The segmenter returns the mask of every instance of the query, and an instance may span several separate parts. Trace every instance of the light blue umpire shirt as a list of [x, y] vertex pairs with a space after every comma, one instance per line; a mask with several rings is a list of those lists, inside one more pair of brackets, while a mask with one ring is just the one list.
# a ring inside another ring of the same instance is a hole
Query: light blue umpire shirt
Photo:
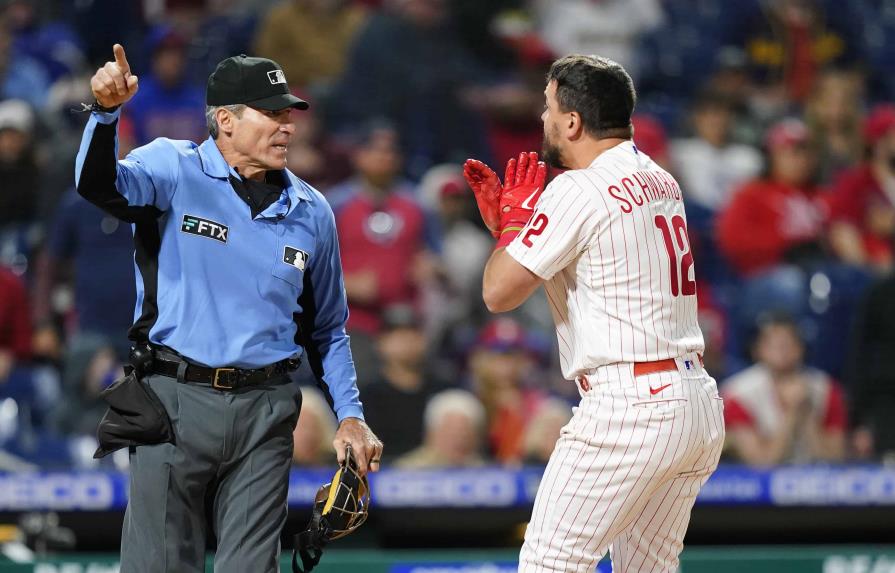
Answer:
[[348, 314], [334, 216], [323, 195], [285, 169], [287, 185], [279, 199], [252, 219], [250, 208], [235, 192], [228, 178], [239, 174], [227, 163], [211, 137], [201, 144], [160, 138], [132, 151], [112, 172], [113, 159], [117, 157], [117, 123], [121, 108], [112, 113], [92, 112], [84, 133], [75, 165], [79, 193], [106, 210], [134, 225], [137, 301], [130, 339], [169, 347], [190, 360], [211, 367], [259, 368], [304, 353], [320, 383], [330, 395], [338, 418], [363, 417], [345, 325]]

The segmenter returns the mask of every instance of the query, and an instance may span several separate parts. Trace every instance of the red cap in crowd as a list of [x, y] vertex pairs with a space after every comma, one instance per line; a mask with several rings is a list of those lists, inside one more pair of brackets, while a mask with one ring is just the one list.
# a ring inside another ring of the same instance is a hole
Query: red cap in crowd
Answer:
[[895, 105], [889, 104], [883, 104], [874, 108], [864, 121], [864, 137], [866, 142], [871, 145], [875, 145], [879, 140], [893, 129], [895, 129]]
[[528, 346], [526, 337], [526, 333], [522, 326], [516, 321], [510, 318], [498, 318], [490, 322], [484, 327], [480, 333], [477, 341], [477, 345], [491, 350], [495, 350], [504, 352], [518, 350], [527, 350]]
[[633, 139], [636, 146], [646, 154], [653, 158], [663, 158], [667, 156], [668, 148], [667, 137], [663, 126], [659, 121], [648, 115], [637, 114], [632, 117], [632, 122], [634, 129], [634, 135]]
[[452, 178], [447, 180], [441, 185], [439, 190], [442, 197], [463, 196], [468, 193], [467, 189], [462, 179], [456, 179]]
[[765, 141], [767, 147], [772, 150], [784, 147], [790, 147], [807, 143], [811, 137], [808, 128], [801, 120], [794, 118], [790, 118], [779, 121], [775, 124], [767, 131]]

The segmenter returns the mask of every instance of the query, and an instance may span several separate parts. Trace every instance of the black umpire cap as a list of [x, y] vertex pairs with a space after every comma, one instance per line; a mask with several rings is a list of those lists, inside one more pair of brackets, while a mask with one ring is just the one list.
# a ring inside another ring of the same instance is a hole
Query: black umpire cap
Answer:
[[308, 109], [309, 103], [291, 94], [282, 68], [275, 62], [269, 59], [257, 57], [250, 57], [242, 54], [222, 60], [208, 79], [206, 97], [206, 105], [213, 106], [244, 104], [257, 109], [274, 111], [290, 107], [302, 110]]

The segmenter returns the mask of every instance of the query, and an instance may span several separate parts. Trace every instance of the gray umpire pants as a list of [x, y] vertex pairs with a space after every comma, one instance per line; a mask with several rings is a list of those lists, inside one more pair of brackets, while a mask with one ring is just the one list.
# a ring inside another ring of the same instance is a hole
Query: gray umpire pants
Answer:
[[214, 561], [214, 573], [279, 572], [280, 535], [287, 515], [288, 476], [292, 458], [293, 432], [301, 404], [300, 389], [285, 376], [271, 380], [269, 385], [253, 387], [235, 392], [220, 391], [207, 386], [178, 383], [174, 378], [151, 374], [144, 378], [160, 398], [171, 419], [176, 434], [176, 444], [164, 444], [131, 448], [129, 498], [122, 533], [120, 573], [189, 573], [205, 571], [207, 524], [211, 524], [218, 546]]

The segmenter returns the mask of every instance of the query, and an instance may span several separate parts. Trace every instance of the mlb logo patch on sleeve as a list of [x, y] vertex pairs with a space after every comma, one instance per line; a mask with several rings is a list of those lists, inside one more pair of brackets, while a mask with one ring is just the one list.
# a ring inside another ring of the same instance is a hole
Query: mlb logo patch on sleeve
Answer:
[[304, 271], [309, 258], [309, 254], [303, 251], [290, 246], [285, 246], [284, 253], [283, 262], [295, 267], [300, 270]]
[[220, 223], [210, 220], [194, 216], [185, 213], [183, 216], [181, 231], [185, 233], [197, 235], [212, 239], [223, 243], [227, 242], [228, 227]]

